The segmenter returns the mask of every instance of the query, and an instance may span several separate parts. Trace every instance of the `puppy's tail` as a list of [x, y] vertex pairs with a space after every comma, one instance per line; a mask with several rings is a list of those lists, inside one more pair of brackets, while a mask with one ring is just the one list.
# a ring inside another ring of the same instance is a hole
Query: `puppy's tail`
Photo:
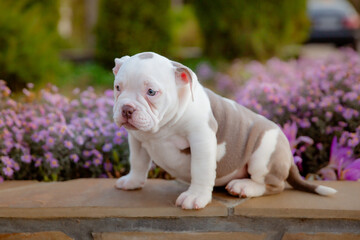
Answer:
[[294, 188], [298, 190], [314, 193], [326, 196], [335, 194], [338, 191], [334, 189], [326, 186], [312, 184], [302, 179], [302, 178], [295, 164], [292, 164], [291, 168], [290, 169], [289, 175], [287, 179], [288, 183]]

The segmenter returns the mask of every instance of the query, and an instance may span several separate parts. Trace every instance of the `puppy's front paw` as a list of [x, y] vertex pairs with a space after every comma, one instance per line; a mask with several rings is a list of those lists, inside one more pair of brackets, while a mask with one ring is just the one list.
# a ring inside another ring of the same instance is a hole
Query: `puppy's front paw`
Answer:
[[116, 187], [116, 188], [124, 190], [132, 190], [139, 189], [143, 187], [145, 183], [145, 181], [142, 181], [134, 177], [132, 177], [129, 173], [128, 175], [121, 177], [117, 180], [115, 185]]
[[195, 193], [188, 190], [189, 191], [184, 192], [177, 198], [176, 202], [176, 206], [180, 206], [184, 209], [199, 209], [204, 208], [207, 204], [211, 202], [212, 195], [210, 191], [210, 193]]

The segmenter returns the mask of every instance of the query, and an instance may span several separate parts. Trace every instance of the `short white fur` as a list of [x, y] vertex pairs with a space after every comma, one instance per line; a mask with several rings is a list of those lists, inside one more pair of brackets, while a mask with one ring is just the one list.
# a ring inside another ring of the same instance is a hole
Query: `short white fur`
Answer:
[[268, 163], [270, 160], [271, 156], [275, 149], [277, 143], [277, 139], [279, 134], [279, 129], [277, 128], [267, 130], [264, 134], [260, 144], [258, 148], [253, 154], [250, 161], [248, 166], [248, 170], [253, 180], [259, 183], [264, 183], [264, 178], [265, 176], [269, 171], [267, 167]]
[[315, 192], [321, 195], [326, 196], [332, 195], [338, 192], [335, 189], [328, 187], [320, 185], [315, 189]]

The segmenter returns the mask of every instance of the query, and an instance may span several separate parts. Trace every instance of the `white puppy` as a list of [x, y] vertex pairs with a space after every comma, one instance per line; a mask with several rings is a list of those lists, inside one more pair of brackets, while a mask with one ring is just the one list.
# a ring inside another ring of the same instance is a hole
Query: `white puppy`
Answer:
[[152, 160], [173, 176], [190, 184], [189, 188], [177, 198], [176, 205], [186, 209], [198, 209], [203, 208], [211, 201], [213, 186], [225, 186], [230, 194], [241, 197], [254, 197], [281, 192], [284, 188], [286, 179], [295, 189], [326, 195], [334, 194], [336, 190], [326, 187], [309, 184], [303, 180], [293, 162], [293, 158], [288, 141], [278, 126], [267, 119], [251, 111], [231, 100], [221, 97], [200, 85], [195, 74], [188, 68], [178, 63], [152, 52], [144, 52], [131, 57], [127, 56], [115, 60], [116, 65], [113, 70], [115, 76], [114, 87], [114, 121], [120, 126], [124, 126], [129, 132], [130, 159], [131, 169], [129, 174], [118, 179], [115, 187], [126, 190], [143, 188]]

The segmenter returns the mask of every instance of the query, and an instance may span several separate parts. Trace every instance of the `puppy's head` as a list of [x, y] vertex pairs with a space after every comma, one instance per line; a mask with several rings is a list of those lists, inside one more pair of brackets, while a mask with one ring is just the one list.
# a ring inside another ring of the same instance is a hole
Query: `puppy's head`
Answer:
[[115, 65], [113, 72], [115, 76], [114, 87], [114, 102], [113, 115], [116, 125], [123, 126], [129, 130], [136, 130], [156, 132], [159, 128], [179, 113], [179, 109], [183, 108], [187, 103], [193, 100], [193, 92], [197, 80], [195, 74], [188, 68], [178, 63], [152, 52], [146, 52], [135, 55], [131, 57], [127, 56], [115, 59]]

